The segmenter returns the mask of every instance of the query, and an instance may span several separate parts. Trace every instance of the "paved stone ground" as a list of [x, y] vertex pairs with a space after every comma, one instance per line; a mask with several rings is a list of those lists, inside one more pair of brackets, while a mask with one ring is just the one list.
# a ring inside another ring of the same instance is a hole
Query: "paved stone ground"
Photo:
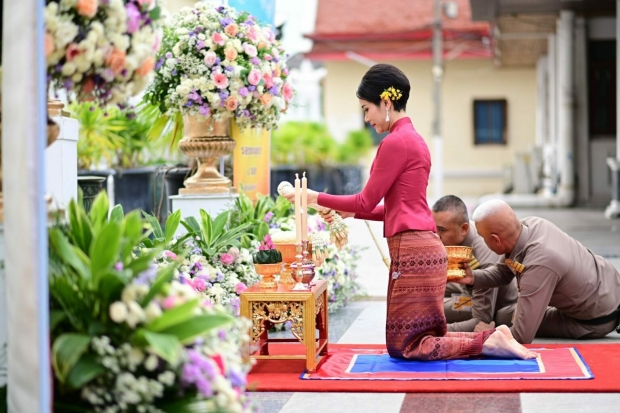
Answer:
[[[471, 413], [475, 412], [530, 413], [603, 413], [620, 411], [620, 394], [549, 393], [437, 394], [337, 393], [270, 393], [253, 393], [261, 413], [369, 412], [394, 413], [417, 412], [454, 412]], [[366, 290], [367, 296], [330, 315], [330, 341], [339, 343], [374, 344], [384, 344], [385, 300], [387, 285], [387, 270], [364, 222], [348, 220], [350, 228], [350, 240], [367, 248], [358, 267], [359, 280]], [[620, 270], [620, 220], [611, 221], [604, 218], [602, 210], [586, 209], [542, 209], [538, 210], [517, 210], [519, 218], [535, 215], [548, 219], [596, 253], [608, 259]], [[377, 236], [382, 250], [387, 254], [387, 244], [382, 237], [382, 224], [372, 222], [371, 227]], [[590, 342], [620, 343], [620, 335], [614, 332], [603, 339]], [[571, 343], [571, 340], [538, 339], [534, 343]]]

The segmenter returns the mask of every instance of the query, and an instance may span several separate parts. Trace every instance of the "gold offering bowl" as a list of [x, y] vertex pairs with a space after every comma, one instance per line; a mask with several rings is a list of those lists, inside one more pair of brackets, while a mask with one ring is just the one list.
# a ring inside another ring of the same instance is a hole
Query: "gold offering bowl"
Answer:
[[282, 270], [283, 264], [281, 261], [280, 263], [268, 264], [254, 264], [256, 272], [260, 275], [261, 279], [260, 283], [260, 287], [265, 288], [276, 288], [276, 283], [273, 276], [280, 274]]
[[448, 281], [452, 281], [466, 276], [465, 270], [462, 268], [462, 264], [471, 261], [473, 257], [473, 250], [471, 247], [463, 246], [445, 246], [448, 257], [448, 266], [447, 275]]

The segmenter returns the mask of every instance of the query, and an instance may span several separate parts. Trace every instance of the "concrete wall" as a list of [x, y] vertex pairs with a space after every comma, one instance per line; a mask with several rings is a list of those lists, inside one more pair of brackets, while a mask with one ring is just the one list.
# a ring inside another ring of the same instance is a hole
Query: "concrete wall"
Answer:
[[[502, 171], [508, 165], [513, 164], [516, 152], [525, 152], [535, 143], [537, 94], [536, 89], [536, 68], [495, 68], [490, 60], [457, 60], [447, 62], [443, 86], [442, 130], [444, 141], [444, 167], [445, 171], [444, 194], [450, 193], [469, 197], [502, 190]], [[368, 68], [356, 62], [326, 62], [327, 74], [324, 80], [324, 98], [325, 118], [330, 130], [337, 139], [344, 139], [346, 132], [363, 127], [363, 115], [355, 94], [359, 81]], [[402, 69], [409, 78], [412, 88], [407, 110], [416, 128], [424, 138], [432, 152], [432, 82], [430, 61], [401, 61], [392, 63]], [[507, 146], [475, 146], [473, 126], [473, 99], [507, 99]], [[429, 184], [429, 197], [435, 197]]]

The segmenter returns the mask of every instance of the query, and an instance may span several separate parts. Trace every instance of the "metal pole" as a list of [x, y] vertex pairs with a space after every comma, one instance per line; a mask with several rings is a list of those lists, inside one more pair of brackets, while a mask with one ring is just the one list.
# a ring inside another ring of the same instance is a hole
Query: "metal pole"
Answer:
[[435, 158], [433, 162], [433, 173], [434, 197], [437, 199], [441, 197], [443, 193], [443, 142], [441, 134], [441, 87], [443, 75], [443, 48], [441, 10], [441, 0], [434, 0], [433, 42], [432, 44], [433, 58], [432, 72], [434, 80], [433, 100], [434, 106], [434, 111], [432, 127], [433, 131], [433, 142]]

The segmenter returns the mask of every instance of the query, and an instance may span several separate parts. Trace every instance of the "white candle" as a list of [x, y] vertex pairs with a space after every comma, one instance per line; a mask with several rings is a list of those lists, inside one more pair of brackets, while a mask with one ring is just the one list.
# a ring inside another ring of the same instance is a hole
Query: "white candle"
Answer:
[[307, 234], [308, 229], [307, 216], [308, 212], [307, 193], [307, 179], [304, 172], [302, 177], [301, 184], [302, 184], [301, 188], [301, 202], [302, 218], [301, 225], [302, 237], [302, 241], [308, 241], [308, 232]]
[[295, 212], [296, 234], [296, 243], [301, 245], [301, 201], [300, 182], [298, 174], [296, 174], [296, 178], [294, 182], [295, 194]]

